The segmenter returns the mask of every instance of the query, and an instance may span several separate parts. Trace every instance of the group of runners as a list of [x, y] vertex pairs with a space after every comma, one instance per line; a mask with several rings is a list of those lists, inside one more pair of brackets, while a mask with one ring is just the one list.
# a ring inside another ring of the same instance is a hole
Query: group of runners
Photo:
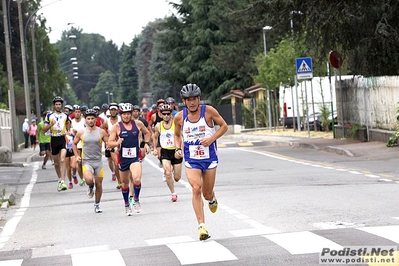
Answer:
[[[203, 197], [207, 201], [211, 212], [216, 212], [218, 204], [214, 191], [216, 172], [218, 161], [216, 140], [222, 136], [227, 130], [227, 124], [214, 107], [200, 104], [201, 89], [195, 84], [187, 84], [182, 87], [180, 94], [185, 107], [179, 111], [173, 98], [159, 99], [155, 105], [151, 106], [151, 110], [146, 110], [130, 103], [119, 103], [103, 104], [101, 108], [96, 106], [90, 109], [85, 106], [74, 106], [66, 105], [63, 110], [63, 99], [57, 96], [53, 99], [54, 111], [45, 113], [43, 125], [40, 129], [40, 133], [50, 137], [50, 147], [42, 147], [40, 142], [41, 154], [46, 154], [42, 166], [44, 170], [50, 151], [54, 162], [54, 167], [58, 177], [57, 190], [61, 191], [73, 188], [73, 184], [87, 185], [87, 196], [94, 199], [94, 213], [101, 213], [100, 203], [103, 189], [104, 169], [102, 161], [103, 151], [108, 159], [108, 164], [112, 174], [111, 179], [118, 182], [117, 189], [121, 189], [126, 216], [141, 212], [140, 195], [142, 183], [142, 160], [152, 151], [153, 155], [157, 157], [163, 170], [163, 177], [171, 193], [171, 201], [175, 203], [178, 199], [174, 184], [181, 179], [182, 163], [184, 158], [186, 177], [192, 188], [192, 204], [198, 224], [199, 240], [207, 240], [210, 236], [205, 226]], [[65, 176], [68, 176], [68, 186], [65, 181]], [[216, 131], [215, 124], [220, 127]]]

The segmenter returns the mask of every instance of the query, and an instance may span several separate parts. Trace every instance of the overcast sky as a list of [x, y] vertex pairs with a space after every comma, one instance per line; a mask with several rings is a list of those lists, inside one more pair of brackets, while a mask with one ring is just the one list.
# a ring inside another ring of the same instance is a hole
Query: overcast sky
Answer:
[[[69, 29], [68, 23], [74, 23], [72, 26], [83, 29], [83, 33], [97, 33], [105, 37], [107, 41], [112, 40], [119, 48], [124, 43], [129, 45], [135, 36], [141, 33], [142, 29], [150, 22], [158, 18], [163, 18], [171, 14], [174, 9], [169, 5], [167, 0], [42, 0], [42, 7], [37, 14], [43, 14], [47, 21], [47, 26], [52, 28], [52, 32], [49, 33], [50, 41], [54, 43], [59, 40], [62, 32]], [[170, 0], [170, 1], [179, 3], [179, 0]]]

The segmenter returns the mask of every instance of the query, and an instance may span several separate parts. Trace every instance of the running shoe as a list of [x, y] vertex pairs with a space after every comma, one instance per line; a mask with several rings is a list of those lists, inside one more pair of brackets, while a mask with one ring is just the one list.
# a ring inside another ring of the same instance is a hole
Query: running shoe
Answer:
[[60, 185], [60, 191], [62, 191], [67, 190], [67, 186], [64, 181], [61, 180]]
[[198, 228], [199, 236], [199, 240], [202, 241], [206, 240], [211, 237], [208, 232], [207, 229], [206, 229], [204, 224], [201, 224]]
[[176, 202], [178, 197], [175, 192], [174, 194], [173, 192], [171, 200], [172, 202]]
[[92, 198], [94, 195], [94, 186], [88, 186], [87, 190], [87, 194], [86, 192], [88, 198]]
[[102, 211], [99, 205], [100, 204], [94, 204], [94, 212], [97, 213], [102, 213]]
[[79, 183], [79, 186], [84, 186], [85, 184], [85, 183], [84, 179], [81, 179]]
[[60, 179], [57, 184], [57, 191], [60, 192], [62, 190], [61, 181]]
[[133, 201], [133, 196], [130, 196], [129, 198], [129, 202], [130, 206], [133, 206], [134, 202]]
[[137, 201], [135, 200], [133, 204], [133, 210], [137, 213], [139, 213], [141, 210], [141, 205], [139, 201], [137, 199]]
[[163, 182], [166, 182], [166, 175], [164, 173], [162, 176]]
[[68, 186], [68, 189], [72, 189], [73, 187], [73, 185], [71, 181]]
[[78, 184], [79, 183], [76, 175], [73, 175], [73, 180], [74, 184]]
[[46, 169], [46, 165], [43, 164], [42, 167], [43, 171], [44, 170]]
[[114, 172], [112, 175], [112, 181], [116, 181], [117, 179], [116, 175], [115, 174]]
[[130, 204], [129, 206], [125, 206], [125, 212], [127, 216], [132, 216], [132, 210]]
[[116, 189], [120, 189], [122, 185], [122, 183], [118, 182], [118, 186], [117, 184]]
[[213, 200], [213, 202], [211, 202], [213, 203], [209, 202], [209, 205], [208, 205], [211, 212], [214, 213], [217, 211], [218, 207], [218, 203], [216, 198], [214, 195]]

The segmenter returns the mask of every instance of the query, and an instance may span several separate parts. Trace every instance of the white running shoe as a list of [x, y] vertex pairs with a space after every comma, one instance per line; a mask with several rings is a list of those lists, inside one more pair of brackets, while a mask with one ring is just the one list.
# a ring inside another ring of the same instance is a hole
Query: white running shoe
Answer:
[[130, 206], [129, 204], [129, 206], [125, 206], [125, 212], [127, 216], [132, 216], [132, 210]]
[[141, 210], [141, 205], [139, 201], [134, 201], [133, 208], [133, 210], [137, 213], [139, 213]]

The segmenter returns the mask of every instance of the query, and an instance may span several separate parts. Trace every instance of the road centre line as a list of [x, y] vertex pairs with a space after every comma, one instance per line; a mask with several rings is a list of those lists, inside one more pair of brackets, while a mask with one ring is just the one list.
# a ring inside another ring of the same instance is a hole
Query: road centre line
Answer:
[[[369, 171], [363, 171], [363, 173], [358, 171], [349, 169], [341, 168], [336, 168], [329, 165], [328, 167], [324, 167], [319, 164], [316, 163], [318, 162], [304, 161], [283, 155], [279, 156], [278, 154], [274, 153], [270, 153], [265, 151], [263, 152], [255, 151], [246, 149], [238, 148], [230, 148], [228, 149], [232, 149], [240, 151], [244, 151], [258, 154], [272, 158], [273, 158], [290, 162], [299, 163], [308, 166], [318, 167], [322, 167], [325, 169], [340, 171], [346, 171], [352, 174], [357, 175], [363, 175], [367, 177], [375, 178], [379, 178], [384, 175], [379, 176], [371, 174]], [[386, 178], [381, 178], [383, 179], [378, 179], [378, 181], [391, 182], [395, 181], [394, 180]], [[394, 182], [399, 184], [399, 181]], [[389, 177], [393, 178], [392, 176]]]

